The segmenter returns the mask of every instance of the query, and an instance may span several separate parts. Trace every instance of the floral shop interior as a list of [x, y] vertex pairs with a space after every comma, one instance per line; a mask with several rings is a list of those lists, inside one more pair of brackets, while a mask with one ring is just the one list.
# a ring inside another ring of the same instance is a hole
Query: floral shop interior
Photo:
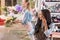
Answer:
[[[37, 35], [40, 33], [38, 32], [40, 27], [38, 29], [38, 25], [39, 27], [42, 19], [43, 28], [44, 27], [47, 23], [48, 28], [47, 26], [47, 31], [46, 29], [42, 29], [45, 31], [41, 34], [45, 34], [46, 37], [43, 37], [47, 39], [45, 40], [60, 40], [60, 0], [0, 0], [0, 40], [44, 40], [42, 35], [42, 38], [41, 35], [37, 37]], [[51, 22], [48, 26], [49, 21], [50, 23], [49, 15], [51, 18]], [[46, 24], [45, 24], [44, 20], [46, 20]], [[36, 30], [37, 33], [35, 33]], [[39, 12], [42, 11], [41, 13]], [[45, 13], [46, 13], [48, 14], [44, 14]], [[41, 17], [42, 14], [43, 16]], [[39, 19], [40, 21], [37, 20]], [[48, 11], [49, 9], [49, 13]], [[49, 14], [50, 12], [50, 16]], [[43, 15], [47, 15], [45, 16]], [[40, 16], [41, 18], [39, 18]]]

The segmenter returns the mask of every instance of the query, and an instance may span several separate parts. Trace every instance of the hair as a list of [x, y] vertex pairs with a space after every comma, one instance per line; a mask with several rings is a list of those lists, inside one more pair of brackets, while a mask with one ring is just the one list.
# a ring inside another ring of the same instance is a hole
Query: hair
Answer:
[[35, 33], [34, 34], [38, 33], [40, 28], [41, 28], [42, 20], [39, 19], [41, 18], [38, 18], [37, 23], [35, 26]]
[[37, 17], [38, 16], [38, 12], [37, 11], [35, 16]]
[[[42, 10], [42, 15], [43, 15], [47, 22], [48, 30], [49, 28], [50, 23], [51, 25], [51, 20], [50, 11], [47, 9], [42, 9], [41, 12]], [[38, 16], [37, 24], [35, 26], [35, 34], [38, 33], [39, 33], [39, 31], [41, 27], [40, 27], [42, 23], [42, 19], [41, 21], [39, 17]]]
[[29, 2], [29, 0], [25, 0], [25, 2]]
[[45, 18], [47, 22], [48, 27], [51, 23], [51, 18], [50, 11], [47, 9], [42, 9], [41, 12], [42, 10], [42, 14]]
[[29, 1], [28, 3], [27, 1], [27, 9], [29, 9], [30, 5]]

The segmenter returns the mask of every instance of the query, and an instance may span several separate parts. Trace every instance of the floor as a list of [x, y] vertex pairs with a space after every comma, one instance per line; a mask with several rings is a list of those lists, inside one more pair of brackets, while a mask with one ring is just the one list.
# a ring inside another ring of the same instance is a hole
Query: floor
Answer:
[[30, 39], [27, 33], [26, 29], [22, 24], [18, 23], [19, 24], [14, 24], [10, 27], [0, 26], [0, 40], [30, 40]]

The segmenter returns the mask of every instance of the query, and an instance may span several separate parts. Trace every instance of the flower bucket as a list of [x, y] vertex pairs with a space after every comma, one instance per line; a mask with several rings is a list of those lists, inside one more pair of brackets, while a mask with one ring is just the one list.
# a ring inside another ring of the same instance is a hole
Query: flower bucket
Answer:
[[5, 23], [5, 21], [4, 23], [5, 19], [0, 18], [0, 25], [4, 25]]

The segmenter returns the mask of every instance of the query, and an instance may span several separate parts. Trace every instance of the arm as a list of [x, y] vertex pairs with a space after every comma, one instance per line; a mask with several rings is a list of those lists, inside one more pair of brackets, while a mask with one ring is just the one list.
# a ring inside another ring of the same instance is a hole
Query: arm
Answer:
[[26, 11], [23, 19], [22, 22], [24, 25], [27, 21], [28, 17], [28, 13]]

